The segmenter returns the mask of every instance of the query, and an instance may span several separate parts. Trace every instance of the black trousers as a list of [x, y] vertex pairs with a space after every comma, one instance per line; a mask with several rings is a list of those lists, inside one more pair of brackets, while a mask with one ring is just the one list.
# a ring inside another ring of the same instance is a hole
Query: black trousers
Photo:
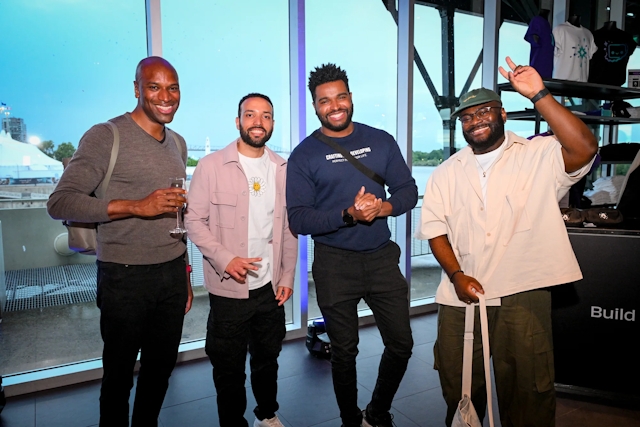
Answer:
[[182, 256], [170, 262], [150, 265], [126, 265], [98, 261], [98, 277], [97, 304], [101, 311], [100, 325], [103, 342], [103, 374], [100, 399], [100, 427], [129, 426], [129, 397], [133, 382], [133, 372], [137, 356], [140, 350], [140, 366], [132, 418], [132, 426], [157, 426], [158, 417], [168, 385], [168, 381], [176, 362], [181, 335], [187, 298], [186, 265]]
[[374, 416], [388, 412], [393, 399], [406, 370], [413, 346], [409, 317], [408, 285], [398, 266], [400, 251], [398, 245], [392, 242], [374, 253], [360, 253], [330, 247], [315, 242], [313, 273], [318, 301], [332, 345], [332, 374], [335, 393], [344, 427], [360, 426], [361, 414], [357, 404], [357, 384], [356, 357], [358, 353], [358, 319], [357, 304], [363, 298], [372, 310], [385, 347], [380, 363], [378, 376], [369, 407]]
[[250, 354], [251, 384], [257, 405], [254, 411], [257, 419], [273, 418], [279, 407], [277, 400], [277, 388], [278, 358], [286, 332], [284, 306], [278, 306], [271, 283], [260, 288], [249, 291], [249, 299], [235, 299], [222, 297], [210, 294], [210, 312], [208, 320], [205, 350], [213, 366], [213, 378], [217, 393], [217, 402], [220, 427], [247, 427], [248, 423], [244, 416], [247, 404], [245, 385], [245, 367], [247, 346]]

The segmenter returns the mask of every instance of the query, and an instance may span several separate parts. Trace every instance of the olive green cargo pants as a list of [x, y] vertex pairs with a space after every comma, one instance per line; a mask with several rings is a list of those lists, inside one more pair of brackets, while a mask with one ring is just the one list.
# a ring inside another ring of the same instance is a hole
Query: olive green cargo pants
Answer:
[[[501, 423], [503, 427], [553, 427], [555, 423], [555, 400], [553, 347], [551, 325], [551, 296], [549, 290], [544, 289], [524, 292], [502, 298], [501, 307], [487, 307], [491, 351]], [[465, 308], [440, 305], [438, 316], [438, 334], [434, 349], [434, 367], [439, 373], [443, 395], [448, 407], [445, 425], [450, 426], [461, 395], [463, 346]], [[486, 413], [486, 396], [479, 314], [476, 307], [474, 327], [474, 352], [472, 386], [472, 401], [481, 421]]]

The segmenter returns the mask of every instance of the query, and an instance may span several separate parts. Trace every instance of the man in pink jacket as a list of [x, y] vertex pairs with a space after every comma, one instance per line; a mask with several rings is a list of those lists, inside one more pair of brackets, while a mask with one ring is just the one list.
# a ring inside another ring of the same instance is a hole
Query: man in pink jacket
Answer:
[[273, 106], [268, 96], [252, 92], [240, 100], [236, 122], [240, 137], [225, 148], [200, 159], [190, 184], [188, 209], [185, 219], [190, 238], [202, 252], [206, 287], [209, 292], [210, 306], [205, 349], [213, 365], [213, 378], [217, 393], [218, 414], [221, 427], [248, 427], [246, 419], [245, 365], [247, 345], [251, 354], [251, 383], [256, 402], [254, 427], [282, 427], [277, 415], [277, 361], [285, 334], [285, 314], [283, 305], [292, 294], [297, 253], [297, 238], [289, 229], [285, 201], [286, 161], [265, 146], [273, 131]]

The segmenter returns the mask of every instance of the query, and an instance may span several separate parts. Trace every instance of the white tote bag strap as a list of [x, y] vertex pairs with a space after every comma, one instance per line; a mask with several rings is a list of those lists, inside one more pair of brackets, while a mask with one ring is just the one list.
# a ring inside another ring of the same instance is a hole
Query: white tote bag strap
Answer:
[[[466, 306], [465, 319], [465, 329], [464, 336], [463, 359], [462, 392], [462, 397], [467, 396], [471, 399], [472, 366], [473, 356], [474, 320], [474, 316], [475, 306], [471, 304]], [[477, 294], [480, 301], [479, 307], [483, 353], [484, 365], [489, 423], [490, 427], [494, 427], [492, 397], [492, 389], [490, 365], [490, 351], [489, 342], [488, 323], [485, 298], [482, 294]]]
[[466, 306], [465, 321], [464, 342], [463, 353], [463, 364], [462, 387], [462, 399], [466, 394], [470, 399], [471, 395], [472, 370], [473, 352], [474, 326], [474, 306], [470, 304]]
[[488, 323], [485, 297], [481, 294], [477, 294], [480, 302], [480, 319], [482, 339], [485, 376], [487, 395], [487, 401], [489, 421], [490, 427], [494, 427], [492, 400], [492, 389], [490, 363], [490, 351], [489, 340]]

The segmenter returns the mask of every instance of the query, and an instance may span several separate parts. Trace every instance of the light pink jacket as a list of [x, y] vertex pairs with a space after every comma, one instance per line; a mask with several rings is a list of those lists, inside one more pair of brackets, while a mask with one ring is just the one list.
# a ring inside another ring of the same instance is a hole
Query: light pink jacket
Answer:
[[[187, 211], [185, 215], [185, 223], [189, 237], [198, 247], [204, 258], [203, 266], [206, 289], [212, 294], [229, 298], [244, 299], [249, 297], [248, 285], [238, 283], [224, 270], [234, 257], [248, 258], [248, 233], [249, 195], [247, 179], [239, 161], [236, 140], [223, 149], [206, 156], [199, 160], [189, 187]], [[297, 237], [289, 229], [286, 207], [285, 183], [286, 179], [286, 160], [266, 148], [271, 160], [276, 166], [276, 195], [274, 212], [272, 285], [275, 291], [278, 286], [293, 288], [295, 269], [297, 258]]]

